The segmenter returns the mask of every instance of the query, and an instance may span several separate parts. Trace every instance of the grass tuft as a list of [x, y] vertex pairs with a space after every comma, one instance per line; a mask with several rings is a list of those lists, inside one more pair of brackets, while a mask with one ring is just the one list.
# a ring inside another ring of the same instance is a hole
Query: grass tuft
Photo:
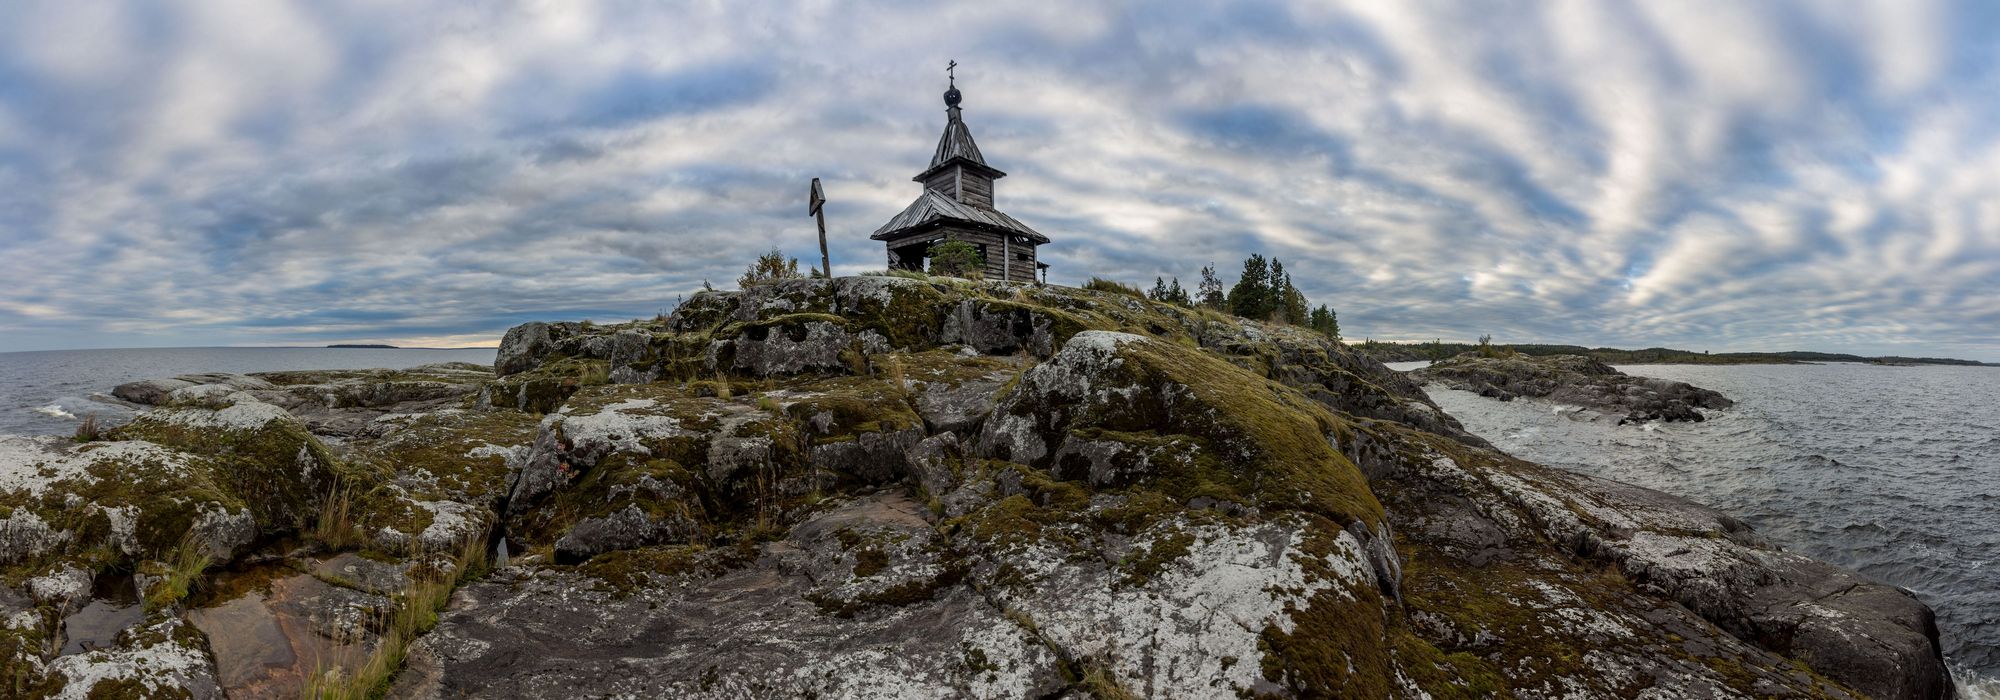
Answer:
[[74, 433], [74, 440], [79, 443], [85, 443], [97, 441], [103, 436], [96, 414], [88, 414], [83, 416]]
[[185, 599], [198, 583], [201, 576], [213, 561], [207, 553], [207, 540], [190, 529], [183, 537], [164, 563], [164, 567], [159, 581], [150, 588], [145, 599], [145, 609], [149, 612], [161, 610], [176, 604]]
[[1145, 300], [1145, 294], [1137, 287], [1097, 277], [1093, 277], [1083, 285], [1083, 289], [1121, 294]]
[[331, 550], [339, 551], [357, 548], [365, 543], [365, 539], [353, 520], [351, 491], [349, 487], [337, 485], [323, 497], [311, 535], [314, 540]]
[[381, 638], [367, 657], [350, 670], [344, 666], [317, 670], [302, 693], [302, 697], [318, 700], [367, 700], [382, 696], [403, 665], [410, 644], [437, 624], [439, 615], [458, 586], [488, 573], [490, 569], [485, 539], [478, 537], [468, 538], [454, 557], [452, 569], [416, 577], [396, 598], [396, 604], [380, 622]]

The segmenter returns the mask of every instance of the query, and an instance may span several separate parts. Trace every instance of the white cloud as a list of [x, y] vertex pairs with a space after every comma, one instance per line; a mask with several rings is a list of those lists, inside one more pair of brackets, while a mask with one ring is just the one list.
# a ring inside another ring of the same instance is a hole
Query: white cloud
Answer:
[[2000, 360], [2000, 137], [1992, 27], [1970, 7], [1946, 2], [1400, 3], [1199, 4], [1142, 12], [1111, 3], [885, 5], [827, 2], [778, 9], [709, 2], [655, 8], [590, 2], [469, 4], [216, 2], [136, 10], [109, 4], [16, 4], [0, 12], [0, 186], [0, 276], [21, 281], [0, 295], [6, 350], [125, 332], [134, 344], [375, 339], [408, 344], [479, 344], [522, 319], [652, 315], [707, 279], [726, 284], [758, 249], [814, 247], [799, 196], [811, 176], [828, 182], [838, 269], [850, 273], [880, 265], [868, 232], [909, 201], [942, 122], [942, 62], [958, 59], [968, 118], [990, 160], [1004, 170], [999, 206], [1051, 234], [1054, 278], [1183, 276], [1212, 261], [1229, 278], [1250, 251], [1281, 257], [1313, 298], [1335, 305], [1352, 335], [1401, 338], [1476, 337], [1604, 344], [1913, 351], [1927, 347]]

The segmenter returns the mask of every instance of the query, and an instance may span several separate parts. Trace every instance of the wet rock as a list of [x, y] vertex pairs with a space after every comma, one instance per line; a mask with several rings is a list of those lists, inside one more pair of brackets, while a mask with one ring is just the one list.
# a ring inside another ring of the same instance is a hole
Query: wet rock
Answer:
[[1629, 376], [1592, 358], [1572, 355], [1538, 357], [1522, 355], [1482, 357], [1474, 353], [1466, 353], [1410, 373], [1422, 381], [1434, 381], [1450, 388], [1474, 392], [1486, 397], [1507, 401], [1519, 396], [1541, 398], [1622, 416], [1620, 424], [1658, 420], [1699, 422], [1705, 419], [1699, 409], [1726, 409], [1734, 403], [1719, 393], [1680, 382]]
[[146, 405], [159, 405], [165, 403], [170, 393], [178, 389], [194, 386], [192, 382], [173, 379], [152, 379], [137, 381], [119, 385], [112, 390], [112, 395], [120, 399]]
[[312, 576], [296, 575], [271, 580], [267, 591], [254, 591], [212, 607], [193, 610], [187, 615], [191, 623], [206, 635], [220, 686], [230, 697], [298, 697], [314, 674], [357, 668], [366, 661], [374, 635], [368, 625], [382, 618], [391, 603], [387, 597], [328, 584]]
[[59, 653], [63, 655], [82, 653], [94, 649], [112, 648], [118, 635], [144, 619], [144, 612], [137, 599], [121, 603], [107, 600], [94, 600], [64, 620], [64, 646]]

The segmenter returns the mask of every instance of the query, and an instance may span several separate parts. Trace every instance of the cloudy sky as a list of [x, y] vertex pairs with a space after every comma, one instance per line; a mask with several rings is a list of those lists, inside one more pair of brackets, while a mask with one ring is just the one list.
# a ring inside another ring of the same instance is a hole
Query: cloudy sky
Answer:
[[865, 236], [912, 199], [943, 122], [944, 62], [957, 59], [967, 119], [1000, 180], [998, 206], [1054, 238], [1043, 254], [1059, 284], [1098, 275], [1146, 283], [1214, 263], [1231, 279], [1247, 252], [1278, 256], [1313, 300], [1335, 306], [1351, 338], [1532, 341], [1725, 350], [1811, 349], [2000, 359], [2000, 5], [1992, 2], [1639, 2], [1063, 3], [439, 2], [93, 2], [14, 0], [0, 5], [0, 350], [371, 341], [418, 345], [485, 345], [522, 320], [653, 316], [708, 280], [728, 288], [751, 256], [774, 245], [806, 260], [817, 255], [803, 200], [810, 177], [824, 178], [837, 272], [881, 269], [884, 253]]

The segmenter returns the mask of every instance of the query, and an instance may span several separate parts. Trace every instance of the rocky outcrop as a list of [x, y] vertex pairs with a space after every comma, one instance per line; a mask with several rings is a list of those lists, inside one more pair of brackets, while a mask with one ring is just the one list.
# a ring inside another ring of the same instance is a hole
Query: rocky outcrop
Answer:
[[1487, 357], [1474, 353], [1466, 353], [1411, 372], [1416, 379], [1505, 401], [1520, 397], [1540, 398], [1622, 416], [1620, 423], [1642, 423], [1655, 420], [1700, 422], [1706, 419], [1699, 409], [1726, 409], [1734, 403], [1717, 392], [1682, 382], [1630, 376], [1594, 359], [1580, 355], [1534, 356], [1511, 354]]
[[[302, 695], [313, 685], [360, 683], [398, 698], [491, 697], [1677, 697], [1946, 698], [1929, 611], [1908, 594], [1772, 547], [1728, 517], [1655, 492], [1539, 467], [1495, 451], [1433, 405], [1413, 381], [1318, 335], [1119, 295], [1060, 288], [873, 277], [792, 281], [694, 297], [668, 318], [620, 325], [532, 324], [509, 332], [499, 367], [256, 375], [264, 387], [210, 380], [155, 385], [154, 408], [104, 442], [0, 440], [0, 565], [21, 590], [0, 586], [0, 673], [37, 695]], [[91, 603], [109, 565], [133, 568], [150, 611], [104, 650], [60, 655], [63, 622]], [[225, 571], [194, 597], [171, 596], [184, 541], [198, 542]], [[399, 649], [423, 628], [394, 676], [369, 676], [374, 650]]]

